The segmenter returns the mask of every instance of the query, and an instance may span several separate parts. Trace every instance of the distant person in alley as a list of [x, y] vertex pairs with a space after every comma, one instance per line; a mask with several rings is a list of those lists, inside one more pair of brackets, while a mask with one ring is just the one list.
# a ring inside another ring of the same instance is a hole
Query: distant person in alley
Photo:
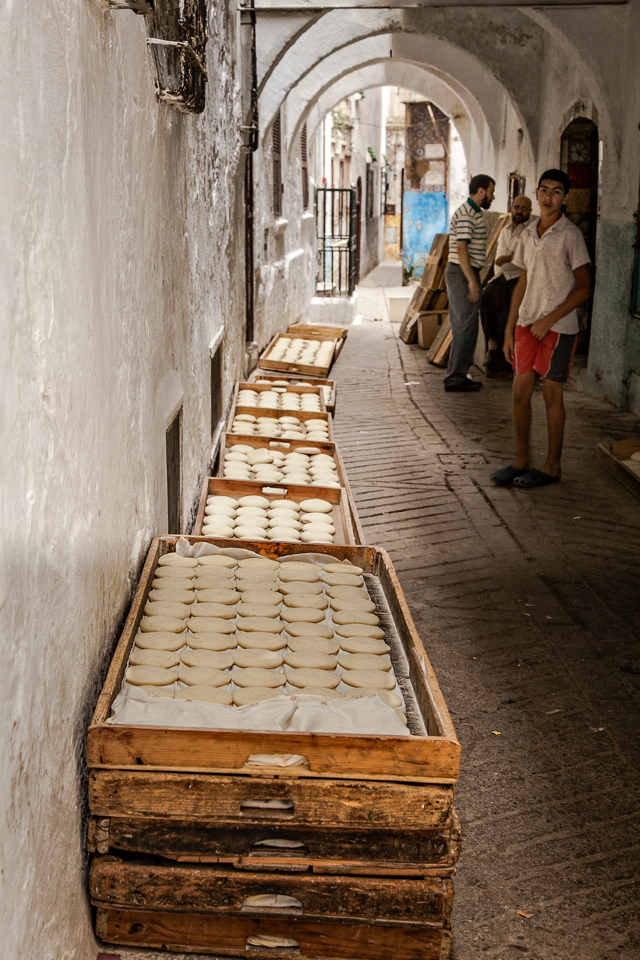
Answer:
[[[514, 291], [505, 336], [504, 355], [514, 366], [513, 407], [518, 452], [513, 463], [494, 472], [492, 478], [498, 486], [513, 485], [521, 489], [534, 489], [559, 482], [565, 422], [563, 390], [568, 377], [579, 330], [577, 307], [590, 297], [592, 290], [590, 259], [582, 232], [563, 214], [570, 185], [568, 175], [559, 169], [549, 169], [541, 175], [536, 195], [541, 215], [529, 223], [521, 235], [511, 263], [522, 271]], [[543, 393], [546, 410], [548, 437], [548, 456], [540, 470], [530, 466], [531, 398], [537, 376], [544, 378]]]
[[511, 364], [507, 362], [503, 352], [505, 331], [508, 319], [512, 295], [521, 273], [520, 269], [513, 264], [513, 257], [520, 237], [530, 219], [532, 210], [532, 202], [527, 196], [522, 195], [515, 198], [510, 207], [511, 221], [504, 226], [499, 235], [495, 263], [495, 278], [483, 289], [481, 305], [481, 321], [487, 345], [487, 353], [485, 361], [485, 370], [488, 377], [511, 374]]
[[486, 260], [487, 229], [482, 210], [489, 210], [494, 198], [495, 182], [489, 175], [480, 174], [472, 178], [469, 189], [469, 198], [455, 211], [451, 220], [448, 264], [445, 276], [449, 302], [452, 339], [448, 368], [444, 383], [445, 390], [451, 392], [476, 392], [483, 384], [470, 378], [468, 371], [473, 361], [478, 336], [481, 292], [480, 271]]

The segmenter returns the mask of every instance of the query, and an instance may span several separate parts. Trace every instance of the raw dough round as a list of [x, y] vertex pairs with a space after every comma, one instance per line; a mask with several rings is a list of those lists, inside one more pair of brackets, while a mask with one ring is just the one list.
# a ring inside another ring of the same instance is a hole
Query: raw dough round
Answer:
[[214, 555], [205, 555], [198, 557], [198, 565], [201, 567], [220, 567], [233, 569], [238, 565], [238, 561], [232, 557], [220, 554], [216, 554]]
[[318, 570], [297, 570], [287, 571], [288, 564], [282, 564], [279, 575], [281, 583], [299, 582], [304, 583], [312, 583], [320, 581]]
[[302, 540], [306, 543], [329, 544], [333, 544], [333, 535], [329, 533], [312, 531], [302, 532]]
[[313, 686], [308, 686], [301, 689], [300, 695], [310, 696], [320, 696], [328, 699], [341, 698], [343, 694], [331, 689]]
[[363, 574], [363, 569], [347, 562], [343, 563], [339, 563], [328, 563], [324, 565], [324, 572], [331, 574], [343, 574], [359, 576]]
[[[191, 617], [200, 617], [229, 619], [233, 619], [235, 615], [235, 609], [233, 605], [209, 602], [197, 602], [191, 609]], [[200, 601], [200, 596], [197, 600]]]
[[228, 689], [214, 687], [207, 685], [196, 684], [184, 688], [178, 691], [175, 695], [174, 699], [178, 700], [199, 701], [207, 702], [225, 705], [232, 705], [232, 695]]
[[130, 661], [131, 665], [144, 665], [164, 668], [168, 669], [177, 665], [180, 661], [180, 657], [177, 653], [162, 649], [160, 650], [153, 649], [149, 650], [140, 649], [134, 646], [131, 652]]
[[640, 451], [636, 451], [636, 452], [631, 454], [630, 459], [634, 461], [640, 461]]
[[331, 599], [330, 603], [332, 610], [340, 612], [350, 612], [373, 613], [376, 608], [374, 602], [364, 598], [343, 598]]
[[284, 560], [281, 564], [281, 570], [292, 571], [304, 571], [319, 574], [321, 570], [318, 565], [310, 562], [290, 560]]
[[300, 541], [301, 535], [299, 531], [291, 527], [271, 527], [268, 532], [269, 539], [273, 540], [288, 541], [296, 543]]
[[335, 633], [342, 637], [364, 637], [380, 639], [384, 639], [384, 631], [378, 627], [364, 624], [352, 624], [337, 625]]
[[186, 622], [190, 631], [194, 633], [209, 632], [223, 634], [232, 634], [235, 630], [235, 621], [227, 619], [207, 617], [195, 617]]
[[332, 587], [347, 586], [354, 587], [363, 586], [364, 582], [362, 576], [351, 576], [344, 574], [339, 574], [323, 573], [322, 578], [323, 582], [328, 586]]
[[231, 587], [230, 589], [209, 589], [198, 591], [197, 597], [199, 603], [211, 603], [227, 605], [232, 605], [238, 603], [242, 595]]
[[[212, 495], [207, 498], [207, 506], [219, 504], [226, 504], [235, 508], [238, 501], [234, 498], [222, 495]], [[246, 445], [240, 445], [240, 449], [244, 450]]]
[[290, 607], [288, 606], [283, 608], [281, 615], [282, 619], [289, 623], [305, 623], [309, 624], [318, 623], [325, 620], [325, 616], [324, 611], [319, 609], [304, 607]]
[[278, 578], [278, 571], [275, 569], [255, 569], [247, 568], [245, 569], [238, 569], [236, 576], [238, 582], [251, 580], [252, 581], [257, 581], [261, 580], [265, 582], [271, 582], [275, 583]]
[[149, 649], [174, 651], [178, 650], [185, 645], [185, 636], [173, 633], [165, 632], [159, 632], [155, 633], [139, 633], [136, 639], [136, 646], [142, 649]]
[[166, 578], [154, 578], [152, 582], [152, 588], [157, 589], [179, 591], [193, 591], [195, 588], [195, 579], [188, 579]]
[[381, 655], [389, 652], [390, 648], [383, 640], [364, 637], [354, 637], [348, 638], [340, 637], [340, 645], [343, 651], [350, 653], [358, 654]]
[[[276, 581], [266, 581], [262, 579], [252, 578], [248, 578], [250, 579], [237, 581], [236, 588], [243, 595], [248, 591], [271, 592], [277, 595], [279, 594], [279, 588]], [[279, 596], [274, 602], [280, 602]]]
[[283, 694], [277, 689], [272, 689], [262, 686], [249, 687], [236, 689], [233, 693], [233, 703], [238, 706], [243, 706], [272, 699]]
[[197, 560], [188, 557], [184, 557], [176, 553], [169, 553], [160, 557], [158, 561], [158, 566], [171, 566], [194, 567], [197, 565]]
[[157, 566], [154, 572], [154, 577], [159, 578], [168, 578], [189, 580], [195, 576], [195, 569], [196, 564], [192, 567], [179, 566], [172, 563], [170, 566]]
[[292, 637], [312, 636], [323, 637], [327, 639], [332, 639], [334, 635], [333, 629], [321, 623], [314, 623], [296, 622], [287, 624], [287, 633]]
[[[233, 580], [235, 575], [234, 570], [224, 566], [211, 566], [202, 564], [197, 567], [196, 574], [197, 580], [214, 580], [219, 582], [223, 582], [229, 580]], [[196, 588], [198, 588], [198, 584], [196, 580]]]
[[274, 669], [282, 667], [282, 654], [273, 651], [257, 648], [249, 649], [239, 648], [234, 654], [234, 662], [237, 667], [244, 668], [249, 668]]
[[386, 703], [390, 706], [396, 708], [402, 705], [402, 699], [396, 692], [378, 688], [355, 688], [344, 693], [344, 697], [352, 697], [363, 696], [372, 697], [377, 695]]
[[284, 582], [280, 583], [280, 593], [285, 596], [302, 595], [311, 595], [320, 596], [323, 592], [321, 582], [316, 582], [292, 581], [288, 583]]
[[355, 654], [343, 653], [338, 659], [339, 664], [346, 670], [382, 670], [386, 672], [391, 671], [391, 663], [386, 657], [370, 654]]
[[267, 617], [254, 616], [252, 617], [245, 617], [238, 621], [238, 628], [246, 632], [255, 632], [280, 633], [284, 630], [285, 624], [278, 619], [274, 619]]
[[232, 636], [212, 633], [201, 633], [196, 635], [188, 637], [189, 647], [192, 649], [202, 650], [223, 651], [235, 648], [237, 644], [236, 638]]
[[285, 657], [285, 663], [289, 666], [296, 669], [307, 668], [311, 668], [321, 670], [335, 670], [337, 665], [335, 658], [322, 652], [311, 650], [306, 651], [288, 652]]
[[251, 604], [266, 605], [270, 607], [277, 606], [281, 603], [282, 598], [278, 592], [274, 591], [261, 591], [247, 590], [240, 595], [244, 604]]
[[350, 686], [360, 688], [369, 688], [393, 690], [396, 684], [395, 677], [390, 673], [380, 670], [364, 669], [366, 670], [346, 670], [342, 675], [342, 680]]
[[325, 591], [328, 596], [333, 599], [341, 598], [342, 599], [364, 599], [368, 598], [368, 594], [361, 588], [357, 587], [347, 587], [343, 586], [337, 587], [328, 586]]
[[291, 510], [297, 514], [300, 512], [300, 505], [295, 501], [287, 499], [275, 499], [270, 502], [270, 509], [274, 510], [282, 507], [287, 508]]
[[137, 689], [142, 689], [150, 695], [165, 698], [174, 698], [173, 686], [166, 687], [147, 685], [142, 684]]
[[333, 504], [332, 504], [325, 500], [317, 499], [310, 499], [301, 502], [300, 507], [303, 512], [329, 514], [333, 509]]
[[195, 596], [194, 592], [171, 589], [161, 589], [152, 589], [149, 594], [149, 600], [153, 602], [166, 603], [179, 603], [190, 604], [194, 602]]
[[146, 604], [144, 610], [145, 615], [151, 617], [169, 617], [177, 619], [187, 619], [191, 614], [191, 607], [187, 604], [168, 602], [152, 602]]
[[185, 621], [179, 618], [164, 616], [153, 616], [141, 619], [140, 628], [143, 632], [161, 632], [182, 633], [185, 628]]
[[295, 608], [302, 607], [306, 607], [321, 610], [325, 610], [328, 605], [328, 601], [322, 594], [318, 595], [306, 594], [298, 594], [295, 593], [286, 595], [284, 602], [286, 606]]
[[328, 655], [337, 654], [340, 648], [335, 641], [315, 636], [304, 637], [292, 638], [288, 639], [288, 646], [291, 651], [295, 652], [316, 651]]
[[267, 508], [270, 506], [270, 501], [264, 497], [252, 495], [241, 497], [238, 501], [239, 506], [249, 506]]
[[316, 687], [335, 688], [340, 683], [340, 677], [337, 673], [326, 670], [307, 668], [300, 669], [291, 669], [286, 675], [287, 682], [293, 686], [302, 688], [307, 687]]
[[266, 540], [266, 530], [258, 526], [237, 526], [234, 531], [234, 535], [237, 539], [252, 540]]
[[234, 659], [233, 655], [205, 649], [197, 650], [191, 649], [181, 652], [181, 659], [183, 664], [188, 667], [204, 667], [213, 668], [217, 670], [227, 670], [233, 665]]
[[138, 686], [140, 685], [167, 686], [173, 683], [178, 679], [178, 675], [175, 671], [157, 666], [143, 665], [129, 667], [126, 672], [126, 679], [128, 683]]
[[237, 606], [237, 615], [240, 617], [265, 617], [273, 619], [279, 617], [279, 607], [274, 605], [266, 604], [259, 604], [245, 601], [243, 597], [243, 601]]
[[180, 670], [179, 677], [180, 681], [191, 686], [202, 684], [215, 687], [225, 686], [229, 683], [231, 678], [228, 670], [217, 669], [212, 667], [196, 666], [192, 667], [186, 667]]
[[265, 557], [251, 557], [239, 561], [238, 566], [240, 570], [278, 570], [280, 565], [278, 561]]
[[287, 645], [287, 639], [281, 634], [274, 634], [261, 632], [245, 633], [239, 630], [236, 636], [238, 645], [246, 649], [261, 649], [274, 651], [284, 649]]
[[375, 626], [379, 624], [379, 619], [375, 614], [353, 611], [335, 611], [332, 616], [334, 623], [341, 624], [355, 623]]
[[232, 677], [233, 681], [237, 686], [246, 687], [253, 687], [260, 686], [270, 688], [281, 686], [285, 683], [285, 674], [279, 670], [253, 667], [251, 668], [237, 668], [232, 671]]
[[236, 582], [232, 579], [200, 577], [195, 582], [197, 591], [212, 590], [229, 591], [233, 591], [237, 589]]

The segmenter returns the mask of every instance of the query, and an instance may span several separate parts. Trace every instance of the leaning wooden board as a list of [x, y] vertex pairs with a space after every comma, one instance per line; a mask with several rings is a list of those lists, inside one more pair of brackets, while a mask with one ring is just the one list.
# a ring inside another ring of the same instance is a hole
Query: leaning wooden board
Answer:
[[[264, 370], [258, 367], [252, 372], [249, 383], [253, 383], [260, 380], [268, 380], [272, 382], [280, 380], [285, 380], [291, 382], [295, 382], [302, 387], [322, 387], [327, 412], [335, 416], [336, 401], [337, 393], [337, 385], [336, 381], [297, 374], [293, 374], [288, 372], [276, 374], [271, 371]], [[329, 391], [329, 398], [327, 398], [326, 393], [327, 387]]]
[[[327, 442], [300, 440], [282, 440], [239, 435], [227, 433], [223, 435], [218, 464], [218, 474], [219, 478], [224, 478], [224, 454], [237, 445], [247, 445], [257, 449], [261, 448], [279, 450], [286, 452], [295, 450], [301, 447], [306, 448], [312, 447], [323, 453], [333, 456], [337, 467], [339, 482], [344, 489], [347, 497], [353, 538], [350, 542], [361, 544], [367, 543], [347, 476], [344, 462], [337, 446], [334, 442]], [[321, 488], [311, 484], [309, 489], [314, 491], [314, 495], [325, 497], [317, 491]], [[247, 481], [262, 486], [258, 480]]]
[[[201, 536], [208, 496], [213, 495], [222, 495], [239, 499], [244, 496], [255, 495], [263, 496], [270, 500], [289, 499], [299, 503], [310, 499], [319, 498], [333, 504], [332, 514], [327, 514], [332, 520], [336, 531], [334, 538], [334, 544], [353, 544], [355, 540], [347, 495], [345, 489], [333, 487], [315, 487], [278, 483], [265, 484], [250, 480], [245, 481], [216, 478], [206, 478], [203, 482], [198, 511], [194, 527], [194, 536]], [[303, 544], [308, 551], [315, 548], [313, 544]], [[235, 545], [239, 545], [242, 541], [234, 540]], [[316, 544], [315, 549], [320, 549], [320, 545]]]
[[230, 431], [236, 414], [245, 414], [257, 417], [266, 417], [278, 420], [280, 416], [293, 416], [303, 423], [307, 420], [321, 420], [327, 423], [328, 429], [328, 438], [332, 443], [334, 439], [333, 435], [332, 418], [326, 410], [323, 412], [296, 411], [266, 408], [242, 406], [238, 404], [239, 383], [235, 385], [230, 414], [228, 420], [229, 429]]
[[640, 499], [640, 474], [636, 473], [626, 465], [623, 461], [631, 458], [632, 454], [640, 452], [640, 439], [625, 440], [601, 443], [597, 447], [597, 456], [602, 465], [635, 496]]
[[282, 334], [276, 334], [260, 357], [259, 364], [264, 369], [307, 374], [318, 377], [326, 377], [335, 359], [337, 344], [345, 342], [336, 338], [310, 334], [305, 335], [304, 339], [320, 341], [331, 341], [335, 345], [331, 358], [326, 366], [321, 366], [293, 363], [288, 363], [278, 360], [270, 360], [269, 355], [277, 342], [286, 335]]
[[[107, 723], [113, 701], [120, 690], [129, 655], [137, 633], [159, 556], [175, 550], [177, 537], [154, 538], [133, 604], [117, 647], [88, 734], [88, 764], [90, 768], [159, 769], [170, 771], [282, 775], [283, 767], [253, 768], [250, 758], [257, 754], [294, 754], [305, 758], [302, 766], [287, 769], [286, 776], [448, 783], [456, 782], [459, 773], [460, 747], [445, 703], [432, 668], [416, 630], [390, 558], [384, 550], [368, 546], [321, 546], [322, 554], [352, 561], [374, 577], [380, 592], [377, 606], [387, 605], [388, 615], [381, 610], [381, 622], [388, 625], [385, 631], [390, 640], [395, 673], [409, 704], [413, 702], [428, 735], [396, 736], [176, 728], [150, 727]], [[188, 542], [196, 544], [200, 538], [221, 547], [245, 547], [270, 558], [310, 552], [310, 545], [285, 544], [189, 537]], [[224, 485], [227, 481], [209, 480], [210, 485]]]

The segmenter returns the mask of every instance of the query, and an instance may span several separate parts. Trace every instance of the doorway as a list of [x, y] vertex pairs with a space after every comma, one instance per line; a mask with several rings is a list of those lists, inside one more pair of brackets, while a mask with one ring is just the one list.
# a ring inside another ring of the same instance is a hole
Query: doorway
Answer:
[[360, 260], [361, 238], [361, 219], [362, 197], [362, 178], [358, 176], [356, 187], [356, 208], [355, 247], [355, 282], [357, 285], [360, 281]]
[[[571, 121], [564, 131], [561, 138], [561, 169], [568, 174], [571, 188], [567, 200], [566, 217], [579, 228], [584, 237], [592, 263], [592, 270], [595, 277], [599, 220], [599, 187], [601, 160], [601, 151], [597, 125], [592, 120], [582, 117]], [[585, 314], [581, 321], [581, 330], [578, 341], [578, 351], [586, 354], [588, 350], [591, 324], [592, 297], [585, 306]]]

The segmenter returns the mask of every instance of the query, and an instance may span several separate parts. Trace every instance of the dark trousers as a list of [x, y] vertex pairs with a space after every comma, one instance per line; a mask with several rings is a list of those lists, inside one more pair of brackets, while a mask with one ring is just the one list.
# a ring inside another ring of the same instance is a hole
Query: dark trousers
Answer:
[[486, 339], [492, 339], [496, 341], [500, 350], [503, 346], [505, 333], [512, 295], [519, 278], [507, 280], [504, 275], [500, 275], [489, 283], [485, 288], [482, 296], [481, 319], [483, 331]]
[[[464, 382], [473, 360], [478, 337], [480, 302], [472, 303], [468, 300], [469, 285], [461, 267], [455, 263], [448, 263], [445, 275], [449, 304], [452, 339], [449, 362], [444, 384], [450, 386]], [[480, 271], [472, 268], [479, 285], [480, 283]]]

